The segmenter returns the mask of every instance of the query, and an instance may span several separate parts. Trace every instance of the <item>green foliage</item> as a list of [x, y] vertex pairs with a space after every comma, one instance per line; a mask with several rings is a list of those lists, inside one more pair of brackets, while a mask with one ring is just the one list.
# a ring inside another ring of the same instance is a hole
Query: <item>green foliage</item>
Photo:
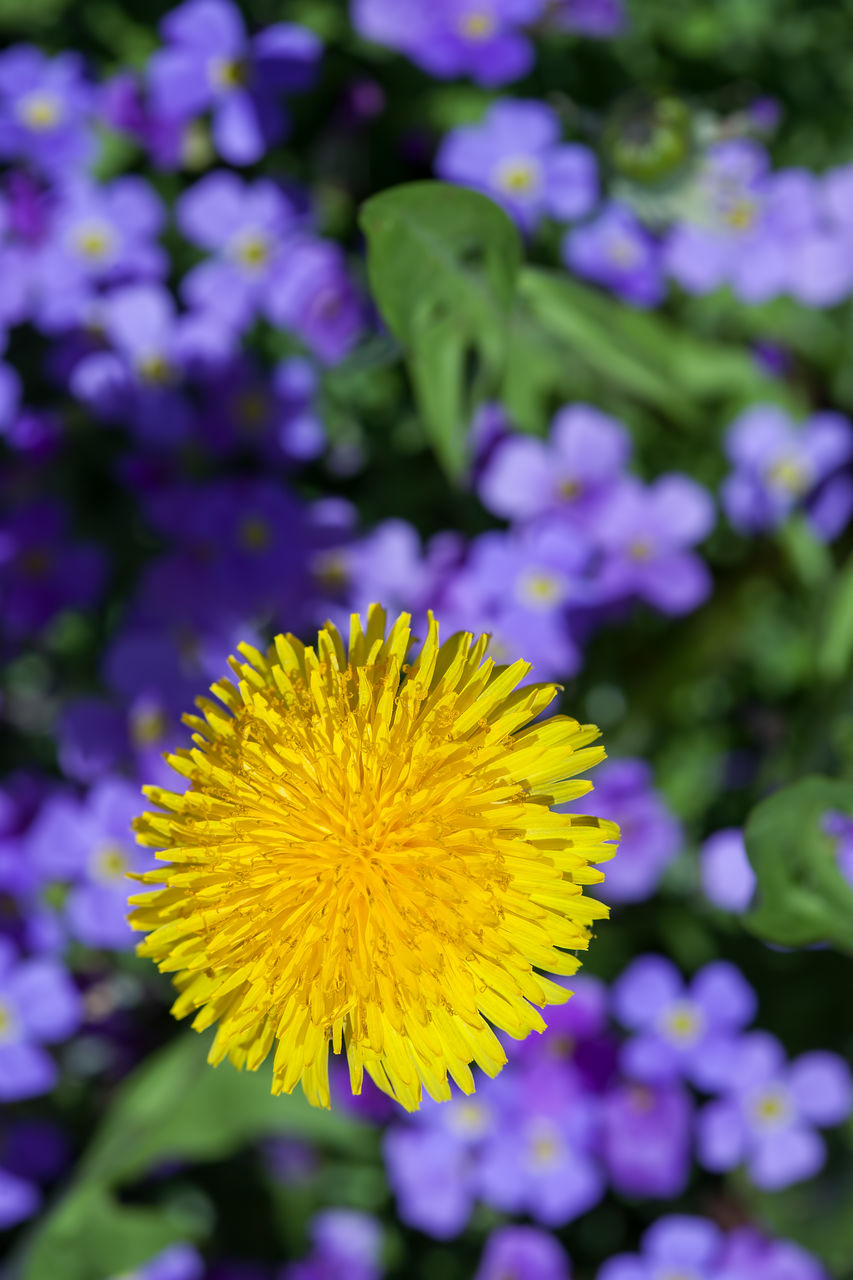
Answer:
[[[21, 1274], [23, 1280], [97, 1280], [135, 1267], [171, 1242], [193, 1234], [193, 1223], [172, 1208], [130, 1208], [116, 1202], [115, 1189], [170, 1161], [199, 1163], [224, 1159], [258, 1138], [279, 1135], [311, 1141], [323, 1149], [365, 1159], [375, 1155], [375, 1133], [345, 1113], [313, 1109], [301, 1094], [272, 1097], [269, 1070], [241, 1074], [227, 1063], [215, 1070], [205, 1063], [210, 1037], [186, 1032], [144, 1063], [119, 1090], [78, 1171], [75, 1183], [29, 1244]], [[57, 1260], [73, 1257], [65, 1270]]]
[[853, 890], [838, 869], [833, 839], [823, 832], [823, 819], [830, 810], [853, 815], [853, 783], [816, 777], [803, 779], [762, 801], [750, 814], [745, 829], [747, 852], [758, 879], [759, 904], [744, 919], [750, 929], [765, 940], [785, 946], [800, 947], [827, 942], [844, 951], [853, 952]]
[[387, 326], [403, 345], [417, 403], [426, 429], [442, 463], [451, 475], [460, 476], [466, 461], [465, 435], [476, 405], [498, 391], [506, 354], [509, 318], [521, 256], [520, 238], [511, 222], [495, 204], [475, 192], [434, 181], [396, 187], [370, 199], [362, 208], [361, 223], [367, 237], [370, 286]]

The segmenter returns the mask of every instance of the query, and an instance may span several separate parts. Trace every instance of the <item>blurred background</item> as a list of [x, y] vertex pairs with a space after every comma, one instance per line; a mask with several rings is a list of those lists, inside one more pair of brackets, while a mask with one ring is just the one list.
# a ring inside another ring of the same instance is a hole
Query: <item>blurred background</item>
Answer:
[[[0, 1070], [0, 1218], [3, 1280], [804, 1280], [853, 1276], [850, 967], [853, 944], [853, 532], [853, 62], [853, 4], [758, 0], [189, 0], [183, 4], [0, 0]], [[155, 865], [130, 832], [143, 784], [177, 785], [161, 757], [188, 739], [181, 721], [242, 641], [264, 646], [280, 630], [302, 637], [375, 601], [412, 613], [419, 636], [432, 608], [444, 634], [487, 631], [498, 664], [523, 657], [562, 688], [560, 710], [601, 727], [608, 753], [582, 809], [620, 822], [624, 839], [599, 894], [610, 906], [566, 1005], [546, 1012], [547, 1032], [508, 1046], [509, 1066], [475, 1093], [408, 1115], [372, 1087], [355, 1100], [339, 1070], [331, 1113], [269, 1093], [269, 1076], [204, 1065], [209, 1042], [172, 1020], [170, 980], [134, 954], [126, 875]]]

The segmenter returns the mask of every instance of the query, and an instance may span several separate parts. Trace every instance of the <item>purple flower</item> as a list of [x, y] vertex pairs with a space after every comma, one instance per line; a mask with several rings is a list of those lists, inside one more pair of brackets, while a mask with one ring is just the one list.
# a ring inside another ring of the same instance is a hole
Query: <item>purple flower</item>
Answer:
[[50, 59], [31, 45], [16, 45], [0, 56], [0, 157], [9, 160], [20, 159], [55, 177], [83, 169], [94, 155], [94, 138], [90, 124], [93, 105], [92, 89], [84, 78], [82, 60], [77, 54], [67, 52]]
[[[475, 1191], [472, 1176], [472, 1156], [465, 1141], [452, 1132], [415, 1123], [392, 1127], [385, 1135], [383, 1150], [387, 1176], [396, 1198], [398, 1215], [403, 1222], [437, 1239], [452, 1239], [463, 1230], [474, 1207]], [[480, 1103], [473, 1099], [458, 1103], [457, 1114], [464, 1115], [469, 1111], [478, 1118], [471, 1125], [479, 1138], [486, 1121], [481, 1119], [486, 1113]]]
[[840, 1124], [849, 1115], [853, 1101], [850, 1070], [841, 1057], [825, 1051], [809, 1051], [788, 1064], [781, 1044], [768, 1033], [752, 1032], [742, 1038], [735, 1051], [707, 1053], [704, 1068], [706, 1083], [714, 1083], [721, 1096], [701, 1109], [697, 1122], [698, 1152], [701, 1163], [712, 1171], [726, 1171], [744, 1163], [754, 1184], [764, 1190], [774, 1191], [816, 1175], [825, 1161], [825, 1144], [816, 1129]]
[[569, 1280], [570, 1271], [568, 1258], [562, 1245], [554, 1236], [537, 1228], [525, 1226], [505, 1226], [497, 1229], [489, 1236], [474, 1280], [534, 1280]]
[[329, 1209], [316, 1215], [310, 1226], [312, 1253], [306, 1261], [288, 1266], [280, 1273], [280, 1280], [335, 1280], [344, 1275], [350, 1280], [378, 1280], [385, 1271], [381, 1265], [382, 1229], [377, 1219], [365, 1213], [346, 1209]]
[[478, 189], [503, 206], [525, 231], [531, 232], [546, 215], [563, 221], [585, 216], [594, 206], [598, 196], [597, 164], [593, 153], [580, 144], [562, 144], [558, 118], [550, 108], [540, 102], [505, 99], [493, 104], [481, 124], [461, 127], [446, 135], [435, 161], [436, 172], [442, 179]]
[[604, 1098], [602, 1155], [612, 1187], [623, 1195], [669, 1199], [680, 1194], [686, 1186], [690, 1172], [693, 1108], [690, 1095], [680, 1083], [655, 1086], [624, 1083], [613, 1087]]
[[513, 1047], [513, 1064], [523, 1069], [536, 1067], [540, 1064], [558, 1062], [578, 1074], [579, 1080], [589, 1089], [599, 1091], [611, 1076], [615, 1063], [612, 1038], [608, 1034], [608, 995], [606, 986], [598, 979], [583, 973], [578, 973], [562, 983], [571, 989], [572, 995], [568, 1002], [550, 1007], [543, 1014], [548, 1028], [538, 1036], [530, 1036]]
[[559, 520], [545, 521], [518, 533], [488, 532], [472, 542], [465, 564], [449, 579], [438, 615], [444, 629], [481, 630], [490, 634], [489, 657], [502, 664], [523, 656], [533, 664], [537, 679], [574, 673], [580, 665], [580, 652], [565, 614], [566, 605], [586, 603], [591, 592], [585, 574], [591, 552], [584, 541]]
[[160, 28], [167, 46], [152, 57], [147, 72], [153, 110], [164, 117], [187, 120], [211, 110], [213, 118], [213, 140], [221, 157], [234, 165], [251, 164], [260, 159], [269, 145], [282, 139], [289, 121], [280, 100], [284, 94], [305, 89], [311, 84], [322, 49], [313, 33], [292, 24], [275, 24], [249, 39], [240, 10], [226, 0], [188, 0], [166, 16]]
[[594, 536], [603, 556], [596, 580], [601, 600], [618, 600], [636, 596], [666, 614], [680, 615], [700, 606], [712, 591], [712, 582], [705, 562], [691, 550], [711, 532], [715, 522], [714, 505], [706, 490], [689, 478], [676, 473], [661, 475], [648, 487], [633, 477], [624, 478], [603, 507]]
[[36, 324], [46, 332], [61, 331], [86, 322], [92, 312], [92, 303], [100, 286], [165, 276], [168, 266], [166, 255], [156, 242], [164, 222], [164, 210], [156, 193], [140, 178], [128, 175], [102, 187], [80, 181], [68, 187], [62, 194], [55, 211], [49, 240], [44, 244], [37, 258], [37, 285]]
[[839, 870], [849, 884], [853, 887], [853, 818], [838, 812], [830, 812], [824, 816], [823, 829], [825, 834], [836, 840], [836, 853]]
[[542, 1063], [532, 1077], [494, 1084], [489, 1091], [495, 1098], [496, 1125], [479, 1150], [473, 1177], [480, 1196], [491, 1207], [510, 1213], [525, 1213], [547, 1226], [559, 1226], [573, 1220], [597, 1205], [604, 1194], [605, 1182], [598, 1151], [599, 1119], [598, 1099], [586, 1091], [579, 1076], [557, 1063]]
[[189, 241], [205, 250], [210, 256], [190, 271], [182, 283], [182, 297], [189, 307], [212, 312], [220, 317], [224, 327], [242, 331], [249, 325], [263, 306], [273, 273], [284, 252], [286, 237], [291, 234], [297, 222], [296, 210], [276, 183], [262, 178], [251, 183], [228, 171], [216, 171], [205, 176], [180, 197], [176, 206], [177, 223], [182, 233]]
[[555, 0], [554, 11], [551, 20], [558, 26], [591, 38], [608, 38], [619, 34], [626, 25], [626, 14], [622, 0]]
[[713, 1222], [684, 1215], [671, 1215], [658, 1220], [644, 1233], [641, 1244], [642, 1255], [620, 1254], [608, 1260], [598, 1272], [597, 1280], [662, 1280], [666, 1277], [682, 1277], [686, 1280], [721, 1280], [720, 1257], [723, 1244], [723, 1234]]
[[755, 1280], [756, 1276], [763, 1280], [829, 1280], [828, 1274], [817, 1259], [799, 1246], [789, 1241], [777, 1241], [768, 1239], [753, 1227], [742, 1227], [729, 1233], [725, 1240], [720, 1263], [722, 1280]]
[[81, 999], [63, 966], [48, 958], [19, 960], [11, 943], [0, 937], [0, 1101], [10, 1101], [37, 1096], [49, 1092], [57, 1081], [57, 1070], [53, 1060], [42, 1046], [66, 1040], [78, 1027], [81, 1014]]
[[201, 446], [216, 455], [232, 456], [245, 451], [260, 456], [270, 463], [309, 461], [322, 453], [326, 443], [325, 429], [315, 406], [318, 378], [315, 368], [307, 359], [294, 356], [279, 363], [268, 376], [246, 358], [236, 359], [206, 379], [203, 388], [203, 408], [197, 423]]
[[727, 828], [715, 833], [705, 841], [700, 851], [700, 874], [703, 893], [709, 902], [723, 910], [738, 913], [746, 910], [750, 904], [758, 881], [747, 856], [742, 829], [738, 828]]
[[548, 513], [562, 512], [583, 531], [601, 508], [602, 500], [615, 486], [631, 454], [631, 440], [623, 424], [589, 405], [573, 404], [560, 409], [552, 421], [548, 442], [518, 434], [505, 436], [497, 442], [484, 467], [478, 488], [480, 499], [490, 511], [512, 520], [526, 520]]
[[0, 1230], [6, 1230], [34, 1216], [41, 1208], [42, 1198], [39, 1188], [30, 1181], [0, 1168]]
[[145, 444], [172, 449], [183, 441], [190, 430], [190, 412], [181, 384], [186, 374], [221, 366], [231, 354], [235, 339], [214, 314], [178, 315], [171, 294], [160, 285], [137, 283], [114, 289], [99, 310], [102, 327], [112, 349], [88, 354], [74, 366], [70, 380], [72, 393], [103, 419], [126, 422]]
[[842, 414], [820, 411], [798, 427], [780, 407], [769, 404], [751, 407], [730, 426], [726, 440], [726, 452], [734, 468], [721, 487], [722, 503], [732, 524], [741, 532], [753, 533], [778, 527], [797, 507], [805, 505], [816, 536], [829, 540], [841, 533], [853, 511], [853, 480], [840, 470], [853, 458], [853, 426]]
[[192, 168], [198, 161], [198, 127], [183, 118], [175, 118], [169, 111], [155, 110], [144, 91], [140, 76], [132, 71], [124, 69], [101, 84], [99, 95], [99, 114], [112, 129], [130, 136], [146, 150], [154, 165], [159, 169], [171, 170], [186, 166]]
[[[201, 1280], [205, 1273], [203, 1258], [193, 1246], [181, 1243], [170, 1246], [151, 1260], [133, 1271], [133, 1280]], [[111, 1280], [122, 1280], [121, 1276], [115, 1276]], [[122, 1273], [126, 1276], [130, 1273]]]
[[618, 819], [621, 829], [619, 856], [609, 864], [605, 881], [597, 890], [599, 896], [612, 903], [643, 901], [653, 894], [665, 870], [678, 854], [682, 840], [681, 826], [654, 789], [651, 768], [642, 760], [625, 759], [608, 761], [598, 769], [593, 795], [584, 802], [600, 817]]
[[130, 824], [139, 811], [139, 794], [136, 786], [108, 776], [94, 785], [82, 803], [62, 796], [46, 803], [28, 837], [29, 855], [45, 878], [69, 884], [65, 913], [73, 936], [92, 947], [130, 949], [134, 938], [127, 922], [128, 897], [134, 890], [127, 873], [147, 871], [156, 865], [152, 855], [137, 846]]
[[0, 528], [0, 630], [9, 640], [19, 641], [43, 628], [65, 609], [88, 607], [98, 598], [105, 578], [106, 558], [101, 550], [88, 544], [75, 544], [70, 533], [67, 512], [58, 502], [43, 499], [12, 511]]
[[634, 1034], [622, 1046], [622, 1068], [630, 1078], [643, 1082], [661, 1082], [683, 1077], [701, 1086], [704, 1078], [703, 1067], [709, 1053], [718, 1058], [734, 1050], [737, 1037], [752, 1020], [758, 1007], [755, 993], [734, 965], [722, 960], [710, 963], [700, 970], [687, 987], [675, 965], [662, 956], [646, 955], [633, 960], [611, 989], [615, 1017]]
[[653, 307], [661, 301], [665, 292], [659, 246], [627, 206], [611, 203], [593, 221], [568, 232], [563, 242], [563, 259], [567, 267], [578, 275], [601, 285], [637, 307]]
[[338, 245], [330, 241], [310, 238], [304, 235], [289, 244], [287, 253], [272, 273], [266, 297], [266, 314], [271, 323], [288, 329], [324, 364], [333, 365], [341, 361], [357, 342], [365, 325], [364, 305], [351, 280], [344, 255]]
[[468, 75], [480, 84], [494, 86], [505, 84], [526, 74], [534, 63], [534, 49], [519, 28], [536, 20], [544, 9], [544, 0], [436, 0], [427, 6], [416, 0], [353, 0], [352, 13], [353, 25], [362, 37], [395, 48], [431, 74], [443, 79]]

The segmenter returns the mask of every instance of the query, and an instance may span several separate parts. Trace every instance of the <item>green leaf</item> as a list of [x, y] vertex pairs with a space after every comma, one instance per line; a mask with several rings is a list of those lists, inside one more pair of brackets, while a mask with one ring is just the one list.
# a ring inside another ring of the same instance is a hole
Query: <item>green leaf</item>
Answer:
[[830, 681], [840, 680], [848, 671], [853, 653], [853, 557], [850, 557], [838, 575], [835, 582], [822, 632], [822, 642], [818, 651], [817, 664], [819, 673]]
[[441, 462], [452, 476], [462, 473], [467, 457], [466, 433], [476, 404], [499, 389], [507, 352], [508, 326], [521, 254], [519, 235], [509, 218], [488, 198], [464, 188], [435, 182], [420, 182], [394, 188], [369, 199], [361, 211], [361, 224], [367, 238], [369, 277], [372, 291], [390, 332], [403, 344], [418, 409]]
[[[167, 1162], [207, 1162], [225, 1158], [252, 1141], [272, 1135], [285, 1135], [307, 1140], [333, 1151], [358, 1155], [363, 1160], [376, 1156], [375, 1132], [346, 1113], [319, 1111], [300, 1094], [273, 1097], [270, 1093], [271, 1069], [240, 1073], [227, 1063], [216, 1069], [205, 1063], [210, 1035], [180, 1034], [172, 1043], [143, 1063], [121, 1088], [78, 1169], [76, 1181], [55, 1211], [41, 1224], [27, 1251], [22, 1280], [100, 1280], [138, 1265], [173, 1240], [187, 1237], [187, 1222], [175, 1223], [174, 1215], [127, 1209], [113, 1201], [110, 1190]], [[72, 1271], [49, 1267], [64, 1249], [81, 1252], [80, 1269]], [[108, 1257], [114, 1262], [90, 1269], [92, 1258]]]
[[747, 852], [758, 879], [759, 905], [745, 917], [745, 924], [763, 940], [797, 948], [827, 941], [842, 950], [853, 952], [853, 890], [838, 868], [834, 840], [823, 832], [823, 819], [830, 810], [853, 815], [853, 783], [811, 776], [783, 789], [759, 804], [749, 816], [745, 830]]
[[227, 1062], [215, 1069], [205, 1062], [210, 1037], [186, 1032], [142, 1065], [121, 1089], [82, 1163], [82, 1178], [114, 1184], [142, 1174], [158, 1163], [174, 1160], [195, 1162], [222, 1159], [254, 1139], [278, 1133], [308, 1140], [340, 1150], [362, 1152], [370, 1145], [372, 1132], [348, 1114], [312, 1108], [301, 1092], [273, 1097], [270, 1093], [270, 1069], [240, 1073]]
[[565, 273], [525, 267], [520, 276], [505, 394], [508, 409], [527, 430], [544, 430], [547, 401], [587, 393], [617, 409], [627, 401], [638, 401], [670, 416], [683, 430], [707, 427], [707, 402], [718, 401], [727, 415], [758, 398], [778, 400], [787, 393], [761, 372], [749, 354], [734, 346], [709, 341], [687, 333], [659, 314], [638, 310], [582, 284]]
[[27, 1252], [20, 1275], [23, 1280], [97, 1280], [128, 1273], [151, 1259], [171, 1244], [193, 1238], [195, 1222], [172, 1209], [120, 1205], [103, 1187], [82, 1187], [68, 1196], [40, 1229]]

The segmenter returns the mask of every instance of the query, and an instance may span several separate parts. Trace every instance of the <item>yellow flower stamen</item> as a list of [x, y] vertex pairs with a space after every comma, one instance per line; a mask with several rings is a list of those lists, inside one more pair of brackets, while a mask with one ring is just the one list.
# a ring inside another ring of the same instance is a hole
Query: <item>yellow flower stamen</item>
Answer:
[[167, 758], [189, 784], [185, 792], [145, 789], [156, 808], [136, 822], [140, 842], [158, 849], [168, 865], [135, 878], [166, 887], [134, 898], [133, 927], [150, 933], [138, 950], [175, 975], [177, 1018], [193, 1013], [196, 1030], [219, 1024], [209, 1059], [255, 1070], [274, 1047], [273, 1092], [290, 1092], [300, 1080], [311, 1103], [329, 1106], [328, 1053], [347, 1051], [353, 1092], [360, 1092], [364, 1072], [407, 1109], [417, 1109], [424, 1089], [437, 1100], [450, 1098], [449, 1075], [466, 1094], [473, 1090], [472, 1061], [494, 1076], [507, 1059], [490, 1023], [518, 1039], [546, 1025], [535, 1007], [568, 999], [570, 992], [538, 971], [570, 975], [606, 907], [581, 892], [604, 877], [594, 865], [611, 856], [619, 831], [612, 822], [551, 809], [589, 792], [592, 784], [576, 776], [604, 757], [596, 728], [563, 716], [532, 723], [557, 694], [554, 684], [517, 687], [531, 667], [522, 661], [502, 670], [484, 657], [489, 637], [458, 633], [441, 645], [433, 617], [418, 657], [406, 663], [411, 641], [408, 615], [402, 615], [386, 634], [385, 612], [374, 604], [363, 621], [352, 615], [348, 653], [337, 630], [328, 623], [309, 648], [290, 635], [278, 637], [266, 655], [245, 644], [232, 664], [238, 683], [222, 680], [211, 688], [220, 704], [200, 698], [201, 716], [186, 717], [195, 745]]

